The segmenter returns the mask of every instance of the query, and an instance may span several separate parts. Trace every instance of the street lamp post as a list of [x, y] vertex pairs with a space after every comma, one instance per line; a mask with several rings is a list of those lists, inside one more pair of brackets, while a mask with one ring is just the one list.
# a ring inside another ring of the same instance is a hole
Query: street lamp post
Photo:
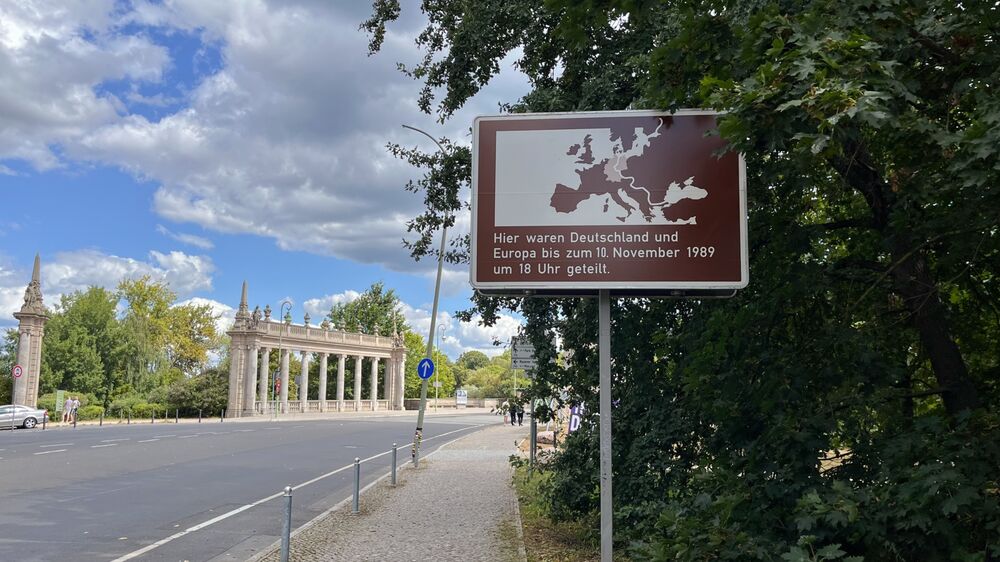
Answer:
[[[286, 327], [290, 325], [291, 321], [290, 311], [293, 304], [287, 299], [280, 302], [279, 315]], [[275, 382], [280, 373], [275, 372], [271, 381], [270, 389], [274, 399], [274, 409], [273, 409], [275, 420], [278, 416], [279, 400], [277, 391], [275, 389]], [[278, 356], [278, 371], [280, 371], [282, 362], [282, 339], [285, 328], [279, 329]], [[287, 305], [287, 311], [284, 309]]]
[[[446, 247], [447, 231], [447, 226], [450, 216], [446, 216], [442, 224], [441, 243], [439, 254], [429, 333], [425, 358], [432, 360], [438, 305], [444, 257]], [[419, 449], [422, 436], [422, 431], [427, 399], [427, 379], [423, 379], [421, 385], [420, 403], [412, 453], [414, 465], [419, 463]], [[418, 128], [406, 125], [401, 125], [405, 128], [423, 134], [436, 144], [442, 157], [446, 156], [442, 145], [428, 133]]]

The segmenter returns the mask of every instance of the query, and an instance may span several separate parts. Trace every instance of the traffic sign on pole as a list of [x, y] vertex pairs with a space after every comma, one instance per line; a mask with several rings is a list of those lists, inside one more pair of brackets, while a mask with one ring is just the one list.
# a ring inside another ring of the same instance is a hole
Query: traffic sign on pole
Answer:
[[[717, 132], [716, 111], [683, 110], [675, 112], [633, 111], [502, 115], [476, 118], [473, 127], [471, 285], [480, 294], [519, 296], [598, 297], [600, 513], [601, 562], [612, 561], [611, 360], [611, 299], [622, 296], [661, 297], [730, 297], [749, 283], [745, 160]], [[512, 343], [512, 367], [527, 366], [535, 361], [534, 350], [519, 342]]]
[[424, 358], [418, 363], [417, 368], [417, 373], [420, 378], [424, 380], [430, 379], [433, 374], [435, 370], [435, 366], [433, 361], [429, 358]]
[[21, 365], [14, 365], [12, 370], [12, 374], [14, 378], [19, 378], [21, 377], [23, 373], [23, 369]]

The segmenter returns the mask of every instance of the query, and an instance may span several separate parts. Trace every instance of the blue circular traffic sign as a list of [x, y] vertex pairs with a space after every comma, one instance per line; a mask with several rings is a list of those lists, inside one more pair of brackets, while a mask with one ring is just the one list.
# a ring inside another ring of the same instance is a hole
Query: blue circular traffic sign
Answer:
[[435, 366], [433, 361], [429, 358], [424, 358], [418, 363], [417, 368], [417, 373], [420, 378], [424, 380], [430, 379], [435, 370]]

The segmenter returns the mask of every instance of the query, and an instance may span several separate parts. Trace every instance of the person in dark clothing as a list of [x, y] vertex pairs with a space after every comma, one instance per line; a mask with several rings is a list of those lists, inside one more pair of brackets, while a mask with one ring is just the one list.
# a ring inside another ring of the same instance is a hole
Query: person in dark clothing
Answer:
[[519, 406], [515, 400], [510, 403], [509, 415], [510, 413], [510, 422], [513, 427], [517, 419], [519, 410]]
[[523, 405], [518, 404], [518, 408], [517, 412], [518, 424], [519, 426], [523, 425], [524, 409]]

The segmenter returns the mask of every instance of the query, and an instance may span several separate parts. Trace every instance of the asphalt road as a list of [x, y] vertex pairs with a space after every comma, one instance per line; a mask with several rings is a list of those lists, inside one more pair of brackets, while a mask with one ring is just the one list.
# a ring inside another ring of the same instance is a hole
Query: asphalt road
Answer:
[[[409, 448], [415, 425], [415, 414], [399, 417], [267, 422], [207, 422], [200, 424], [143, 424], [7, 431], [0, 433], [0, 560], [37, 561], [68, 560], [113, 560], [133, 554], [135, 560], [244, 560], [279, 538], [283, 505], [280, 493], [286, 484], [296, 487], [293, 496], [293, 528], [302, 524], [349, 496], [353, 490], [353, 458], [367, 459], [389, 450], [393, 442], [400, 443], [399, 463], [409, 462]], [[429, 415], [425, 421], [423, 454], [484, 425], [499, 423], [498, 418], [484, 414]], [[385, 474], [390, 468], [389, 454], [362, 463], [362, 486]]]

